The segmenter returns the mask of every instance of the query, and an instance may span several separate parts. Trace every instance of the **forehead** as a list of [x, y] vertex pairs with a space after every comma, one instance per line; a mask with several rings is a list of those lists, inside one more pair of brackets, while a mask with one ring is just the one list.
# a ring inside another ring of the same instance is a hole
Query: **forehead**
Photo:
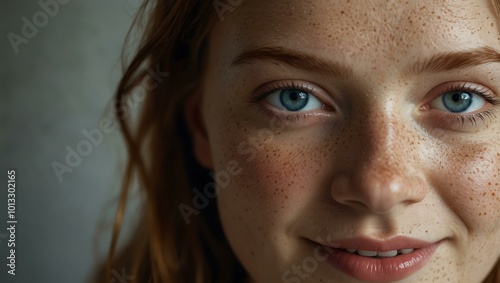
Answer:
[[215, 43], [223, 50], [226, 43], [225, 55], [227, 58], [243, 50], [257, 46], [284, 46], [291, 49], [328, 56], [347, 64], [354, 62], [370, 62], [378, 65], [384, 63], [391, 65], [412, 58], [431, 56], [437, 52], [461, 51], [485, 45], [496, 47], [500, 46], [498, 19], [495, 15], [492, 1], [482, 0], [459, 1], [455, 0], [436, 1], [354, 0], [316, 0], [306, 1], [302, 0], [274, 1], [254, 0], [245, 1], [216, 26]]

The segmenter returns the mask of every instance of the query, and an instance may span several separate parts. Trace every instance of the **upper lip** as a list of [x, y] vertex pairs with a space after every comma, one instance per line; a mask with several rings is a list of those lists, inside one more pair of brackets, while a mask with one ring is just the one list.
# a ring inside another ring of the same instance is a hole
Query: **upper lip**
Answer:
[[333, 248], [344, 249], [351, 249], [382, 252], [393, 250], [412, 249], [416, 249], [428, 247], [434, 243], [416, 239], [403, 236], [396, 236], [389, 239], [384, 240], [380, 240], [367, 237], [355, 237], [346, 239], [336, 240], [327, 241], [319, 244]]

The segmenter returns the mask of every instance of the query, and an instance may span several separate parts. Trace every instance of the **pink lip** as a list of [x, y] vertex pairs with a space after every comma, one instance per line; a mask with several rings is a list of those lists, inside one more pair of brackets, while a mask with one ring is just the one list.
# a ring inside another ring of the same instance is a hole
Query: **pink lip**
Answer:
[[[427, 242], [399, 236], [385, 241], [374, 240], [366, 237], [360, 237], [343, 240], [321, 243], [330, 253], [328, 260], [332, 266], [357, 279], [372, 282], [384, 282], [401, 280], [411, 275], [421, 269], [428, 261], [441, 243], [441, 241], [434, 243]], [[343, 249], [352, 249], [383, 252], [391, 250], [412, 249], [416, 249], [412, 252], [407, 254], [401, 254], [397, 256], [389, 258], [370, 258], [347, 252]]]

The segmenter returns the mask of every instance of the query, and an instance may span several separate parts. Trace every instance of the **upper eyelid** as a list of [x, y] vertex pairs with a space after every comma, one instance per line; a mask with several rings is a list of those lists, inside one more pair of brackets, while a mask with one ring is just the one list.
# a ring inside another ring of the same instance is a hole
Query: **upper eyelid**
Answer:
[[[458, 81], [456, 85], [453, 85], [454, 82], [450, 82], [446, 89], [442, 90], [442, 94], [450, 91], [459, 90], [463, 90], [463, 89], [480, 93], [485, 93], [489, 91], [491, 91], [489, 89], [479, 84], [466, 82], [459, 82]], [[488, 91], [484, 91], [484, 89], [487, 89]]]
[[277, 91], [287, 89], [298, 89], [309, 93], [325, 104], [333, 104], [333, 99], [328, 92], [321, 87], [315, 84], [306, 81], [298, 80], [282, 80], [270, 82], [258, 88], [255, 92], [257, 96], [252, 100], [260, 100]]
[[275, 91], [277, 91], [287, 89], [298, 89], [309, 92], [316, 92], [316, 88], [315, 87], [310, 85], [310, 83], [303, 82], [299, 82], [291, 80], [292, 81], [277, 81], [271, 82], [265, 85], [266, 86], [258, 89], [257, 93], [262, 94], [269, 94]]
[[457, 91], [464, 90], [462, 91], [472, 92], [481, 96], [489, 95], [487, 89], [485, 92], [485, 87], [484, 87], [480, 85], [471, 86], [467, 86], [468, 83], [460, 83], [456, 85], [451, 84], [444, 89], [440, 90], [438, 94], [435, 99], [449, 92]]

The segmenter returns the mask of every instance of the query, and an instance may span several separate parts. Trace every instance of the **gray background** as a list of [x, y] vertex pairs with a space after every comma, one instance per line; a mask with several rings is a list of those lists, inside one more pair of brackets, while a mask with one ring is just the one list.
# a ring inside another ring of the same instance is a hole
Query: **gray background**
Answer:
[[[22, 36], [23, 16], [33, 23], [33, 15], [43, 10], [37, 1], [30, 0], [14, 1], [0, 0], [0, 80], [1, 85], [0, 124], [1, 135], [0, 142], [1, 161], [0, 166], [0, 228], [0, 282], [88, 282], [89, 276], [96, 263], [106, 252], [109, 233], [107, 226], [113, 215], [125, 156], [124, 147], [117, 129], [103, 136], [102, 142], [92, 147], [90, 152], [72, 172], [63, 174], [60, 183], [51, 165], [55, 161], [64, 164], [68, 146], [75, 150], [79, 142], [87, 139], [81, 132], [98, 128], [100, 120], [109, 115], [109, 104], [120, 73], [119, 57], [122, 44], [139, 0], [60, 0], [59, 9], [52, 18], [49, 14], [47, 23], [41, 26], [28, 43], [19, 45], [19, 53], [15, 52], [7, 36], [11, 32]], [[8, 275], [6, 265], [8, 253], [6, 240], [7, 216], [7, 169], [16, 169], [16, 215], [18, 222], [16, 230], [16, 276]], [[40, 0], [47, 3], [56, 0]]]

